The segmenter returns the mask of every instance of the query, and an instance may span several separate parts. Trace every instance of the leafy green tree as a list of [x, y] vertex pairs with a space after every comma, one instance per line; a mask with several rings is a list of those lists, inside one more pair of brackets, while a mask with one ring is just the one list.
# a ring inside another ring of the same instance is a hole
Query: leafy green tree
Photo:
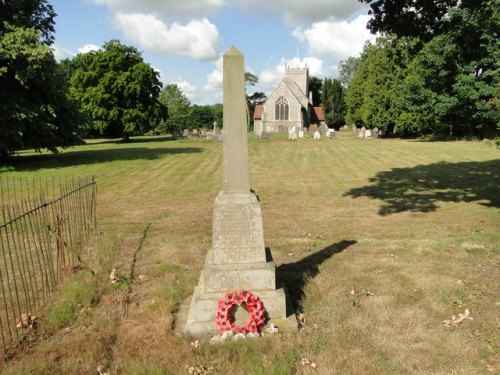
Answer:
[[347, 87], [350, 81], [351, 81], [355, 74], [359, 64], [360, 58], [350, 57], [346, 60], [340, 61], [339, 68], [339, 79], [343, 87]]
[[78, 125], [79, 119], [77, 106], [69, 100], [67, 93], [68, 89], [63, 75], [56, 62], [50, 46], [53, 40], [55, 14], [51, 5], [44, 0], [0, 0], [0, 158], [4, 158], [22, 148], [48, 149], [53, 152], [57, 152], [57, 146], [67, 147], [81, 141], [78, 135]]
[[71, 94], [81, 105], [82, 110], [91, 120], [93, 128], [99, 130], [103, 135], [113, 137], [122, 136], [124, 141], [128, 141], [130, 134], [137, 132], [145, 132], [151, 129], [167, 116], [166, 108], [158, 101], [162, 86], [159, 80], [159, 74], [148, 64], [144, 62], [142, 57], [135, 47], [123, 45], [115, 39], [105, 43], [101, 50], [88, 53], [81, 56], [78, 63], [79, 66], [72, 76], [71, 81]]
[[262, 92], [256, 92], [249, 94], [251, 87], [255, 86], [258, 81], [258, 77], [250, 72], [245, 72], [246, 97], [247, 101], [247, 105], [250, 127], [253, 128], [253, 114], [255, 110], [255, 106], [266, 101], [266, 95]]
[[445, 132], [455, 136], [471, 135], [482, 136], [494, 136], [499, 130], [499, 107], [498, 103], [500, 50], [497, 34], [500, 24], [498, 2], [493, 1], [485, 4], [479, 9], [472, 9], [464, 5], [452, 10], [448, 15], [450, 29], [434, 38], [426, 44], [413, 61], [408, 75], [398, 90], [396, 105], [402, 109], [397, 126], [414, 134]]
[[452, 26], [452, 22], [450, 22], [449, 13], [458, 6], [469, 9], [480, 9], [487, 5], [495, 5], [496, 0], [359, 0], [362, 2], [369, 4], [371, 8], [369, 12], [372, 17], [368, 24], [368, 28], [374, 33], [396, 34], [400, 37], [417, 37], [424, 41], [429, 41], [435, 36], [448, 31]]
[[175, 134], [180, 134], [185, 127], [186, 129], [189, 114], [190, 102], [180, 89], [177, 84], [168, 84], [163, 89], [159, 97], [159, 101], [168, 109], [168, 119], [161, 121], [158, 129], [166, 133]]
[[222, 127], [223, 123], [223, 105], [219, 103], [217, 104], [211, 105], [210, 108], [212, 113], [213, 121], [217, 122], [217, 126]]
[[201, 129], [199, 128], [211, 129], [213, 126], [214, 116], [210, 106], [206, 105], [193, 105], [190, 109], [189, 113], [188, 124], [188, 129]]
[[328, 127], [332, 127], [338, 129], [345, 124], [346, 107], [344, 97], [344, 90], [339, 79], [335, 79], [325, 78], [322, 88], [321, 98], [325, 115], [325, 120]]
[[412, 40], [393, 37], [382, 37], [377, 39], [376, 44], [366, 44], [360, 58], [358, 67], [354, 76], [349, 84], [346, 96], [347, 112], [347, 122], [392, 131], [399, 115], [398, 108], [394, 105], [395, 89], [404, 79], [407, 73], [407, 67], [413, 56], [413, 48], [418, 43], [418, 39]]
[[252, 86], [253, 88], [258, 81], [258, 77], [252, 73], [248, 72], [245, 72], [245, 83], [247, 92]]
[[323, 82], [318, 77], [312, 76], [310, 77], [309, 78], [309, 91], [312, 92], [312, 104], [315, 108], [321, 105], [321, 95]]

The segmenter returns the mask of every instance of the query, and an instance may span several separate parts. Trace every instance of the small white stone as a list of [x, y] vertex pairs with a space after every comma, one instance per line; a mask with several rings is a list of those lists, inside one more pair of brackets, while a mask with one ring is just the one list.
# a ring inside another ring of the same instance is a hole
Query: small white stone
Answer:
[[217, 335], [218, 336], [214, 336], [209, 340], [210, 344], [219, 344], [223, 342], [223, 341], [222, 337]]
[[247, 338], [252, 339], [258, 339], [260, 338], [260, 334], [257, 332], [252, 332], [247, 334]]
[[246, 337], [243, 333], [238, 333], [231, 339], [237, 341], [243, 339], [247, 338]]
[[226, 330], [228, 331], [223, 332], [221, 336], [222, 340], [225, 340], [230, 338], [235, 335], [234, 334], [231, 330]]

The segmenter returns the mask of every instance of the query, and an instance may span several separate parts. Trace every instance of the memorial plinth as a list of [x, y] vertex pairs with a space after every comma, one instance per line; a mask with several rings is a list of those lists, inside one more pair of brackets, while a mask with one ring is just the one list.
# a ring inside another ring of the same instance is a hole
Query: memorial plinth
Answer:
[[[246, 104], [243, 56], [235, 47], [231, 47], [223, 56], [223, 189], [217, 197], [214, 204], [213, 221], [212, 248], [208, 251], [200, 280], [193, 294], [186, 323], [182, 332], [192, 336], [200, 336], [217, 333], [215, 321], [218, 301], [225, 293], [235, 290], [246, 290], [258, 295], [262, 301], [267, 312], [267, 323], [273, 323], [283, 331], [297, 330], [297, 323], [295, 318], [287, 308], [286, 296], [283, 288], [276, 288], [276, 269], [274, 263], [266, 257], [262, 219], [260, 204], [255, 194], [250, 191], [248, 153]], [[236, 324], [244, 324], [245, 316], [237, 313]], [[239, 315], [243, 321], [239, 321]]]

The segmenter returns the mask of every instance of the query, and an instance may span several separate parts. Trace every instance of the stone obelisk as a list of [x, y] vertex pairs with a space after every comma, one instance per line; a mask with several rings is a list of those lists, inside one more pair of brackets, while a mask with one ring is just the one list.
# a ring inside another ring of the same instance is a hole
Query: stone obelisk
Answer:
[[217, 332], [215, 321], [218, 301], [225, 293], [235, 290], [246, 290], [258, 295], [263, 302], [268, 315], [268, 321], [285, 330], [296, 329], [297, 324], [295, 318], [287, 319], [287, 305], [284, 290], [276, 287], [275, 264], [266, 257], [260, 204], [255, 194], [250, 190], [248, 153], [246, 104], [243, 55], [234, 47], [230, 47], [223, 57], [223, 188], [214, 202], [212, 247], [208, 252], [198, 286], [196, 287], [192, 297], [184, 332], [195, 337]]

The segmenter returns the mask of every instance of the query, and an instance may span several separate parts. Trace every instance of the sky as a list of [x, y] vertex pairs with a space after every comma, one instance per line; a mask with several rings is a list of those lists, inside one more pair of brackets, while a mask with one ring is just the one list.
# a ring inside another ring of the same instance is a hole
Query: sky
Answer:
[[297, 67], [308, 66], [310, 75], [321, 78], [338, 76], [338, 64], [351, 56], [359, 56], [365, 41], [375, 39], [366, 28], [368, 7], [355, 0], [69, 0], [49, 0], [57, 14], [54, 53], [58, 60], [97, 49], [110, 39], [119, 39], [122, 43], [135, 46], [142, 54], [143, 58], [159, 72], [163, 84], [176, 83], [193, 104], [213, 104], [222, 102], [222, 55], [232, 44], [243, 53], [245, 60], [245, 70], [255, 74], [260, 81], [251, 91], [262, 91], [268, 96], [281, 79], [286, 65]]

